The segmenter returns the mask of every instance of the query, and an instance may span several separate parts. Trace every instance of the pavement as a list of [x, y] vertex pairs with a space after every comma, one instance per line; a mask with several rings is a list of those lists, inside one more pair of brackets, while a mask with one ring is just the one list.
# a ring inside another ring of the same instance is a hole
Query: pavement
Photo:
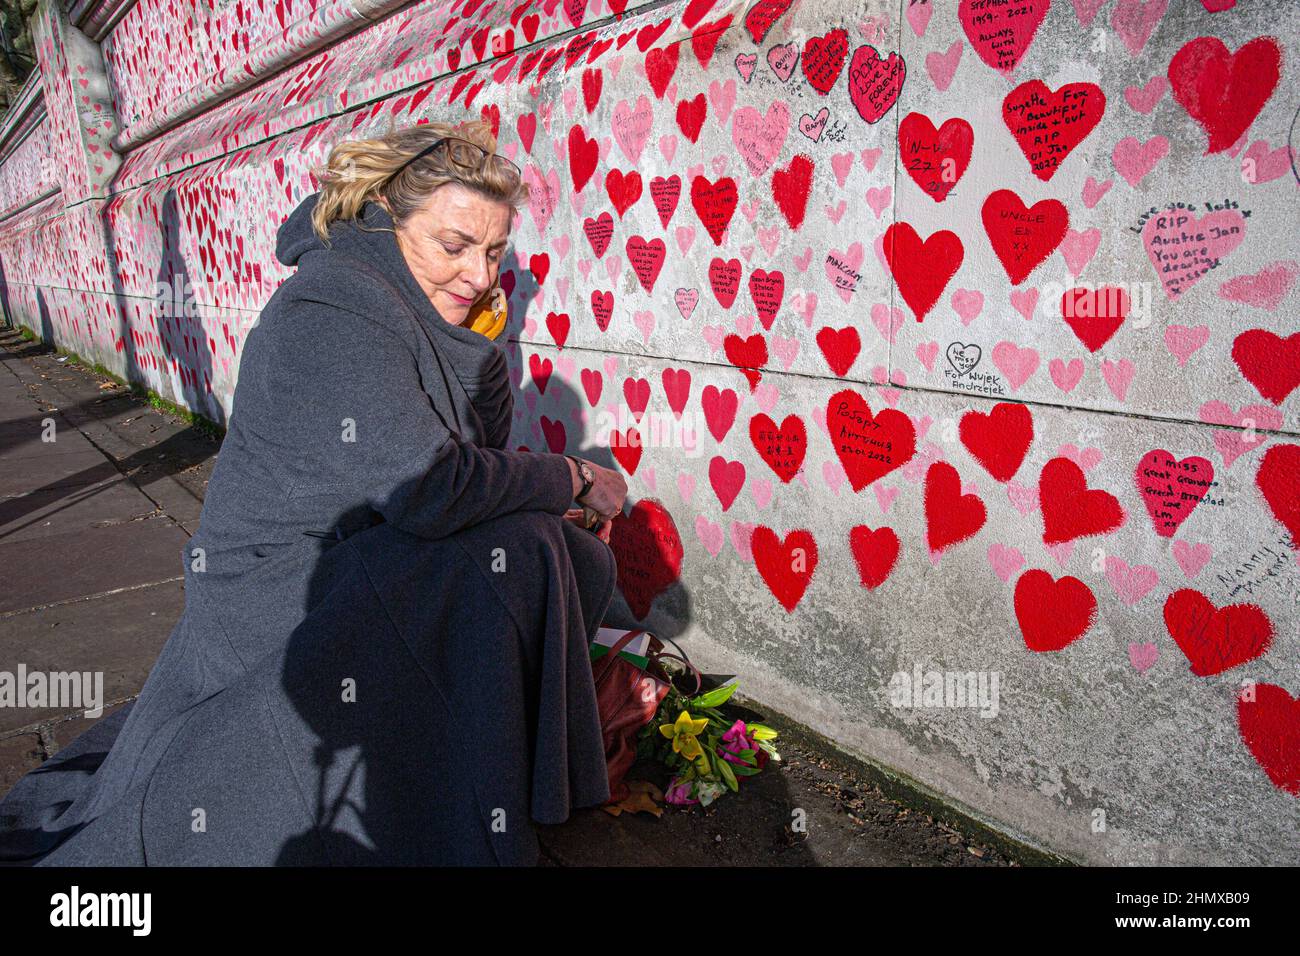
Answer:
[[[103, 671], [105, 715], [135, 698], [185, 605], [180, 550], [198, 526], [204, 492], [221, 445], [218, 435], [150, 405], [148, 399], [16, 332], [0, 328], [0, 671]], [[599, 808], [579, 808], [564, 825], [538, 826], [543, 865], [702, 866], [1011, 866], [1058, 862], [1008, 839], [847, 754], [778, 714], [759, 714], [778, 731], [781, 760], [707, 808], [666, 806], [658, 816], [643, 812], [613, 815]], [[0, 707], [0, 795], [92, 724], [79, 710]], [[666, 785], [662, 766], [642, 763], [628, 777]]]

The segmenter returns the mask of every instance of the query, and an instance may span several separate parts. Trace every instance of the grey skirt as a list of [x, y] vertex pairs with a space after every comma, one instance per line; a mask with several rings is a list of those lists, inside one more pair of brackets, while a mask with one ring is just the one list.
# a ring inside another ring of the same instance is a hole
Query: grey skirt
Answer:
[[[230, 683], [161, 721], [131, 720], [129, 708], [106, 718], [21, 780], [0, 804], [0, 862], [21, 865], [535, 865], [539, 850], [532, 823], [562, 823], [576, 807], [599, 805], [610, 795], [587, 647], [612, 600], [617, 570], [609, 545], [550, 512], [524, 511], [487, 521], [443, 539], [429, 541], [380, 523], [327, 548], [313, 574], [306, 616], [285, 640]], [[187, 659], [187, 649], [219, 638], [209, 617], [189, 603], [159, 661]], [[167, 668], [156, 667], [134, 708], [169, 697]]]

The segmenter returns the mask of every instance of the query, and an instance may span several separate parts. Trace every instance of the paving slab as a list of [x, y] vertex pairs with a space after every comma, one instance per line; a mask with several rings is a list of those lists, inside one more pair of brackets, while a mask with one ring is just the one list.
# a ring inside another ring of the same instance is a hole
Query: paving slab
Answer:
[[22, 776], [42, 763], [46, 756], [38, 733], [25, 733], [0, 738], [0, 795], [7, 793]]
[[0, 539], [0, 570], [5, 584], [0, 593], [0, 643], [8, 632], [6, 612], [19, 611], [126, 588], [178, 579], [183, 575], [182, 551], [190, 536], [165, 517], [98, 528], [76, 530], [40, 538]]
[[8, 497], [0, 501], [0, 543], [51, 537], [80, 530], [89, 531], [119, 523], [144, 519], [160, 513], [153, 502], [128, 480], [119, 474], [109, 480], [83, 486], [38, 488], [25, 495]]
[[[0, 618], [0, 672], [18, 674], [18, 664], [25, 665], [26, 672], [102, 672], [102, 704], [137, 696], [161, 649], [184, 611], [184, 590], [181, 581], [177, 580]], [[69, 707], [56, 708], [0, 707], [0, 733], [56, 718], [80, 714], [85, 708]]]
[[92, 449], [68, 453], [63, 451], [15, 458], [0, 455], [0, 500], [30, 493], [33, 488], [44, 490], [92, 485], [121, 478], [118, 469], [101, 454]]

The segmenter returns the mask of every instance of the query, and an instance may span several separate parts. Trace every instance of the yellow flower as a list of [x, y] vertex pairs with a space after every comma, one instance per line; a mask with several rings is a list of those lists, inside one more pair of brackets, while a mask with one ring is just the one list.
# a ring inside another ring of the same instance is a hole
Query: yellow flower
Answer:
[[697, 739], [696, 735], [703, 732], [708, 723], [707, 718], [693, 720], [687, 711], [683, 709], [675, 724], [662, 724], [659, 728], [661, 734], [667, 738], [673, 738], [673, 750], [690, 761], [703, 755], [703, 749]]

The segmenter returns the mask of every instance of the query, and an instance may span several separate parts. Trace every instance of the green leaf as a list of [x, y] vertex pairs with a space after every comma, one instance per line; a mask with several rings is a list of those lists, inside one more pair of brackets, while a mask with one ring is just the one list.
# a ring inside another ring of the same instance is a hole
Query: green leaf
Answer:
[[759, 773], [761, 771], [756, 767], [732, 764], [731, 769], [733, 773], [742, 776], [751, 776]]
[[722, 779], [733, 792], [738, 790], [738, 782], [729, 762], [722, 760], [719, 763]]
[[726, 702], [737, 690], [739, 684], [731, 683], [707, 692], [692, 699], [693, 706], [703, 709], [716, 707]]

